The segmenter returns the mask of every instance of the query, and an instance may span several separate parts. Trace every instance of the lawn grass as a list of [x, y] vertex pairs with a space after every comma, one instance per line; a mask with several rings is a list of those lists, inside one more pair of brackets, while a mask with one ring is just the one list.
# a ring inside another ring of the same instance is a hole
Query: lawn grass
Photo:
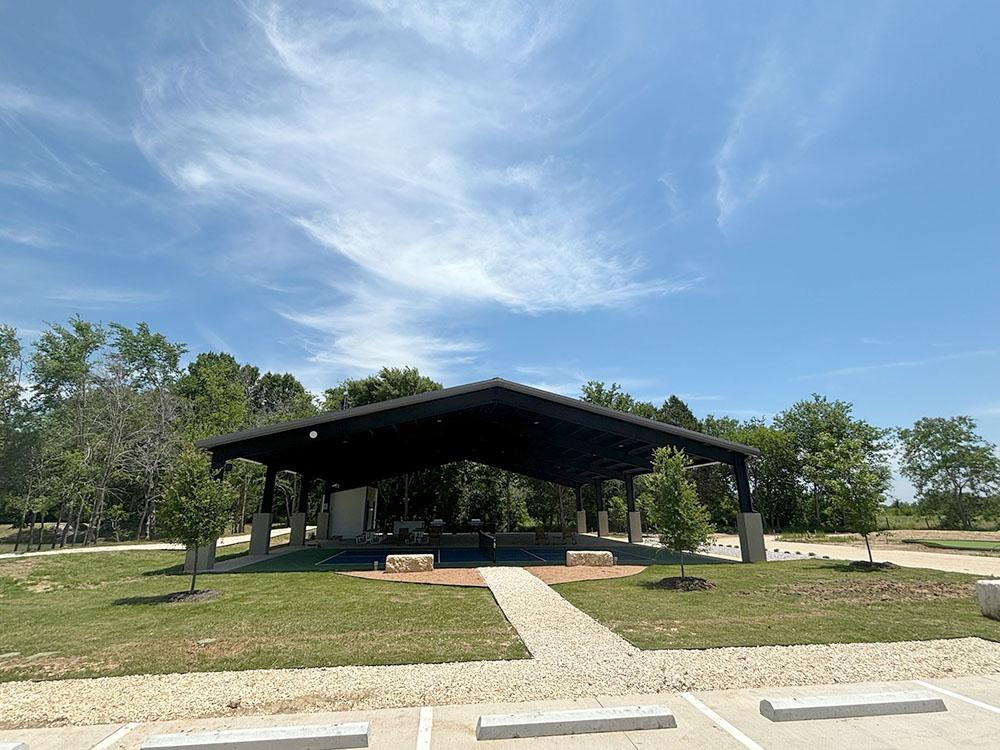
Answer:
[[566, 599], [641, 648], [651, 649], [898, 641], [973, 636], [1000, 640], [1000, 623], [981, 616], [974, 594], [974, 576], [905, 568], [876, 572], [854, 571], [845, 561], [805, 560], [746, 565], [713, 566], [687, 565], [686, 574], [708, 578], [715, 586], [714, 590], [689, 592], [668, 591], [655, 587], [662, 577], [679, 575], [675, 566], [651, 566], [638, 575], [619, 579], [568, 583], [555, 587]]
[[1000, 552], [1000, 541], [992, 540], [948, 540], [926, 539], [917, 539], [903, 539], [904, 543], [921, 545], [935, 548], [959, 550]]
[[[198, 587], [215, 589], [221, 595], [206, 601], [166, 604], [158, 601], [163, 595], [188, 588], [190, 577], [177, 574], [180, 552], [128, 551], [0, 560], [0, 653], [20, 652], [22, 656], [0, 659], [0, 681], [131, 674], [351, 665], [366, 665], [522, 658], [528, 654], [512, 627], [507, 623], [488, 590], [371, 581], [322, 572], [212, 574], [198, 577]], [[26, 657], [53, 650], [52, 656]]]

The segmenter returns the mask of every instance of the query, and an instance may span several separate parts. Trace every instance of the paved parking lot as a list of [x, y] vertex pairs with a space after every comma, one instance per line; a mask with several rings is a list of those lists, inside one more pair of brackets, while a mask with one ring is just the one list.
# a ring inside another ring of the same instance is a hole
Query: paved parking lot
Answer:
[[[32, 750], [135, 750], [153, 734], [255, 727], [304, 725], [356, 721], [370, 721], [370, 747], [388, 750], [453, 750], [478, 747], [490, 750], [574, 750], [598, 746], [612, 750], [676, 747], [694, 750], [741, 750], [807, 748], [814, 750], [873, 747], [906, 750], [955, 748], [982, 750], [997, 748], [1000, 735], [1000, 673], [988, 676], [928, 680], [924, 682], [892, 682], [605, 697], [513, 704], [491, 704], [265, 716], [247, 716], [133, 724], [0, 731], [0, 743], [22, 741]], [[637, 705], [664, 704], [675, 714], [678, 728], [533, 739], [476, 741], [475, 726], [480, 714]], [[761, 698], [916, 690], [938, 690], [947, 708], [946, 712], [914, 715], [774, 723], [760, 716], [758, 708]]]

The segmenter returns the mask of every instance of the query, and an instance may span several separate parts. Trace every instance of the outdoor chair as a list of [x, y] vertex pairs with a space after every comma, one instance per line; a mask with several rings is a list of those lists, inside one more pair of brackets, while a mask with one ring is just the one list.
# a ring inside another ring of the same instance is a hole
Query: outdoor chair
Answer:
[[440, 544], [442, 537], [442, 526], [431, 526], [429, 530], [429, 539], [430, 543], [435, 544]]
[[535, 545], [544, 545], [548, 543], [548, 535], [545, 529], [539, 528], [535, 528]]
[[404, 544], [409, 543], [410, 539], [410, 529], [406, 527], [399, 528], [398, 539], [399, 543]]
[[562, 532], [562, 541], [563, 545], [567, 546], [571, 545], [575, 545], [577, 540], [577, 535], [575, 530], [569, 529], [564, 529]]

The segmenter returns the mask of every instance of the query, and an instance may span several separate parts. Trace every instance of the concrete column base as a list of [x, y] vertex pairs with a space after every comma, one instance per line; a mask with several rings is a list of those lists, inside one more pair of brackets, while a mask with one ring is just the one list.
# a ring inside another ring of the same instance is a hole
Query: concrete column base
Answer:
[[586, 512], [582, 510], [577, 510], [576, 514], [577, 532], [582, 534], [587, 532], [587, 525]]
[[324, 540], [328, 539], [329, 523], [330, 516], [328, 512], [318, 512], [317, 517], [316, 532], [315, 532], [317, 540]]
[[609, 533], [608, 511], [604, 510], [602, 511], [598, 511], [598, 535], [601, 537], [607, 537]]
[[639, 511], [633, 511], [628, 513], [628, 538], [630, 543], [642, 543], [642, 534], [641, 515]]
[[265, 555], [269, 553], [271, 534], [272, 513], [255, 513], [252, 517], [252, 523], [249, 555]]
[[759, 513], [738, 513], [737, 522], [741, 553], [743, 562], [761, 562], [766, 561], [766, 551], [763, 533], [762, 518]]
[[[214, 568], [216, 555], [216, 541], [209, 544], [202, 545], [197, 548], [197, 573], [210, 571]], [[194, 572], [195, 552], [195, 548], [189, 547], [186, 552], [184, 567], [184, 573], [190, 573]]]
[[306, 521], [306, 513], [293, 513], [290, 518], [290, 546], [305, 546]]

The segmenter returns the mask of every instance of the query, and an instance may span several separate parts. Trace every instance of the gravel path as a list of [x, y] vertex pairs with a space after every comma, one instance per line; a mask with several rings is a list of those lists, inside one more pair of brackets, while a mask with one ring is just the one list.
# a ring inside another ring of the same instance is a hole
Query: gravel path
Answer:
[[371, 667], [342, 667], [137, 676], [0, 684], [0, 727], [109, 723], [197, 717], [552, 699], [602, 695], [846, 682], [885, 681], [1000, 672], [1000, 644], [976, 638], [916, 642], [659, 651], [641, 651], [578, 610], [538, 579], [520, 568], [484, 568], [479, 571], [534, 657], [526, 660]]

